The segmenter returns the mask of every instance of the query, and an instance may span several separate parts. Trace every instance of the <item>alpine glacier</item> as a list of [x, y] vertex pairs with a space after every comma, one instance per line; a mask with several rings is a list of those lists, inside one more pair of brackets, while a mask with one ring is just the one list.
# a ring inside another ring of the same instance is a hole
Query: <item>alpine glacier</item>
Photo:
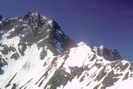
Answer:
[[133, 63], [125, 60], [119, 54], [118, 50], [114, 49], [105, 48], [102, 46], [100, 47], [90, 46], [83, 42], [77, 43], [74, 41], [61, 30], [61, 28], [56, 21], [50, 18], [45, 16], [41, 16], [38, 12], [28, 12], [26, 15], [13, 18], [4, 18], [0, 20], [0, 89], [132, 89], [133, 75]]

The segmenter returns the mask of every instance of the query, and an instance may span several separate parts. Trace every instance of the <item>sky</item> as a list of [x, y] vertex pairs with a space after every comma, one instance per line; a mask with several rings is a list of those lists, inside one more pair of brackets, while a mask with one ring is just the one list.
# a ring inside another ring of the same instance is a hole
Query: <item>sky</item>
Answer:
[[37, 10], [44, 16], [48, 16], [55, 19], [60, 25], [65, 33], [78, 42], [83, 41], [87, 43], [89, 45], [98, 46], [103, 45], [108, 48], [114, 48], [119, 50], [121, 55], [126, 59], [133, 61], [133, 1], [131, 0], [1, 0], [0, 3], [0, 14], [1, 14], [6, 17], [10, 17], [21, 16], [28, 12], [28, 11]]

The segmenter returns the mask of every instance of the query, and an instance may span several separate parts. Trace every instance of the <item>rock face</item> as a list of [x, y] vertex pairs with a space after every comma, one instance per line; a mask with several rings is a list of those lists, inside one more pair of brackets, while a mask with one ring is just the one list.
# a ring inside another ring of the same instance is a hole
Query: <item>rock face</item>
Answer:
[[[131, 86], [131, 82], [133, 82], [133, 63], [123, 60], [118, 51], [115, 48], [114, 50], [102, 47], [94, 47], [86, 45], [84, 42], [76, 43], [72, 40], [62, 31], [60, 26], [53, 20], [45, 16], [41, 16], [38, 12], [30, 12], [26, 14], [26, 15], [14, 18], [11, 18], [0, 20], [0, 89], [123, 89], [127, 89], [127, 87]], [[124, 84], [129, 85], [125, 86]]]

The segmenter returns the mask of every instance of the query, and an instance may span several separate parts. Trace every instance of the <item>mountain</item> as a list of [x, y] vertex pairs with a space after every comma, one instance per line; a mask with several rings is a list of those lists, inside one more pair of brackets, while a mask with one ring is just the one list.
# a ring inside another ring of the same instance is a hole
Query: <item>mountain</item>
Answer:
[[100, 46], [101, 47], [90, 46], [83, 42], [77, 43], [64, 33], [61, 28], [56, 21], [48, 17], [40, 15], [38, 12], [28, 12], [26, 15], [13, 18], [2, 18], [0, 21], [0, 89], [131, 89], [133, 80], [133, 63], [125, 60], [121, 57], [117, 49], [111, 49]]

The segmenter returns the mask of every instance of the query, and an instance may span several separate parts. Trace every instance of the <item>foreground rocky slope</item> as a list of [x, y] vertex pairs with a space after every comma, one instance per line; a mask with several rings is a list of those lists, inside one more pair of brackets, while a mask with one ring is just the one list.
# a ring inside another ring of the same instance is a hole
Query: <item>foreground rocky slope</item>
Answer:
[[123, 60], [119, 53], [116, 49], [112, 49], [104, 48], [103, 46], [99, 47], [94, 47], [86, 45], [84, 42], [77, 43], [77, 44], [66, 35], [64, 33], [61, 29], [59, 25], [53, 20], [47, 17], [43, 16], [36, 12], [30, 12], [26, 14], [26, 15], [14, 18], [4, 19], [0, 20], [0, 89], [131, 89], [131, 82], [133, 82], [133, 63]]

